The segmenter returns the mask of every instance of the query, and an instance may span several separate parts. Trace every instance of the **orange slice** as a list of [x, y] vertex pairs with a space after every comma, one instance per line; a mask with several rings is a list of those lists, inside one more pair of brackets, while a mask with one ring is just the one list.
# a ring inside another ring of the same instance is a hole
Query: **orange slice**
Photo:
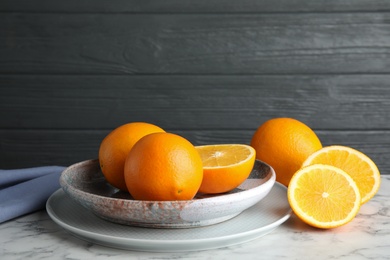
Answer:
[[333, 166], [316, 164], [298, 170], [293, 176], [288, 187], [288, 199], [291, 207], [296, 215], [304, 222], [312, 226], [320, 228], [334, 228], [345, 224], [351, 221], [359, 211], [361, 198], [358, 188], [352, 177], [342, 170]]
[[322, 148], [307, 158], [302, 165], [303, 167], [314, 164], [323, 164], [335, 166], [343, 170], [351, 176], [358, 186], [362, 199], [361, 203], [364, 204], [374, 196], [378, 192], [380, 185], [380, 173], [374, 162], [366, 155], [352, 148], [344, 146], [337, 146], [336, 145]]
[[220, 144], [216, 145], [195, 146], [200, 155], [203, 163], [203, 180], [198, 192], [207, 193], [222, 193], [230, 191], [238, 186], [247, 179], [254, 165], [256, 152], [255, 149], [248, 145], [240, 144]]

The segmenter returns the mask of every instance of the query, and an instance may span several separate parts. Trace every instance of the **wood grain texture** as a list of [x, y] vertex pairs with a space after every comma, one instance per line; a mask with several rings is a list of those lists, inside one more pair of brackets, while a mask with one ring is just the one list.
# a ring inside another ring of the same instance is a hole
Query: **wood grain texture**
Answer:
[[344, 144], [360, 149], [374, 159], [383, 174], [390, 174], [390, 114], [390, 0], [321, 0], [317, 1], [295, 0], [223, 0], [171, 0], [161, 1], [119, 0], [115, 1], [97, 0], [70, 1], [48, 0], [2, 0], [0, 8], [0, 168], [17, 168], [52, 164], [66, 165], [96, 157], [100, 141], [113, 127], [132, 121], [145, 121], [157, 124], [169, 131], [181, 134], [195, 144], [220, 143], [248, 143], [255, 129], [264, 121], [273, 117], [293, 117], [306, 123], [318, 133], [324, 144]]
[[186, 129], [253, 129], [268, 118], [277, 117], [293, 117], [303, 121], [315, 129], [324, 130], [374, 130], [389, 129], [390, 115], [390, 75], [361, 75], [337, 76], [321, 75], [297, 76], [159, 76], [0, 76], [0, 119], [0, 129], [111, 129], [115, 126], [132, 121], [145, 121], [157, 124], [165, 128]]
[[117, 0], [113, 1], [99, 0], [69, 0], [65, 1], [57, 0], [2, 0], [0, 7], [0, 11], [17, 12], [62, 12], [85, 13], [97, 12], [100, 13], [195, 13], [229, 13], [234, 12], [257, 13], [280, 12], [337, 12], [378, 11], [390, 11], [390, 3], [386, 0], [319, 0], [315, 1], [299, 0], [242, 0], [238, 1], [234, 0], [199, 0], [195, 1], [191, 0], [153, 0], [149, 1], [139, 0]]
[[0, 74], [125, 74], [129, 75], [140, 74], [146, 75], [155, 74], [207, 75], [268, 74], [335, 74], [390, 73], [390, 11], [357, 13], [317, 13], [227, 14], [223, 15], [217, 14], [99, 14], [3, 13], [0, 18]]

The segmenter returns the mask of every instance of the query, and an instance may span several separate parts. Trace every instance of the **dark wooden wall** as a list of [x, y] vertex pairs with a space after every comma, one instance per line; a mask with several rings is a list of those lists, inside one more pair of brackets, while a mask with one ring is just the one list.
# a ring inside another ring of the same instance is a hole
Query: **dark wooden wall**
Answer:
[[366, 153], [378, 164], [382, 174], [390, 174], [390, 0], [319, 0], [315, 1], [297, 0], [163, 0], [119, 0], [115, 1], [95, 0], [0, 0], [0, 168], [17, 168], [44, 165], [66, 165], [96, 157], [100, 141], [112, 129], [126, 122], [145, 121], [156, 124], [169, 131], [182, 135], [195, 144], [220, 143], [248, 143], [257, 127], [267, 119], [275, 117], [294, 117], [306, 123], [316, 131], [324, 145], [335, 144], [349, 145]]

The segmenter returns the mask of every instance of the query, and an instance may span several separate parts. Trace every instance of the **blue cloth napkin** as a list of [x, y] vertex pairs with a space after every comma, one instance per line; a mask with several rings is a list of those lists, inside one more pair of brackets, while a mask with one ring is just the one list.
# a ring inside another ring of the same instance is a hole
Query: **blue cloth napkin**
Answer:
[[9, 170], [0, 170], [0, 223], [39, 210], [44, 209], [47, 200], [53, 192], [60, 188], [59, 182], [59, 178], [62, 172], [67, 167], [57, 166], [45, 166], [32, 168]]

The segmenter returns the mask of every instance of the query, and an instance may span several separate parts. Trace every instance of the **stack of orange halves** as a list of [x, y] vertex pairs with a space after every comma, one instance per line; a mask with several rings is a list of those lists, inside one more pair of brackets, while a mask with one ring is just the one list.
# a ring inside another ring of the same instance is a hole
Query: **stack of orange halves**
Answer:
[[379, 191], [380, 181], [380, 173], [374, 162], [366, 155], [352, 148], [338, 145], [323, 147], [316, 134], [308, 126], [297, 120], [289, 118], [276, 118], [267, 121], [257, 129], [253, 137], [251, 145], [256, 149], [258, 159], [262, 160], [274, 167], [277, 175], [277, 180], [288, 187], [288, 199], [291, 207], [297, 216], [309, 225], [320, 228], [333, 228], [346, 224], [354, 218], [362, 205], [372, 198]]

